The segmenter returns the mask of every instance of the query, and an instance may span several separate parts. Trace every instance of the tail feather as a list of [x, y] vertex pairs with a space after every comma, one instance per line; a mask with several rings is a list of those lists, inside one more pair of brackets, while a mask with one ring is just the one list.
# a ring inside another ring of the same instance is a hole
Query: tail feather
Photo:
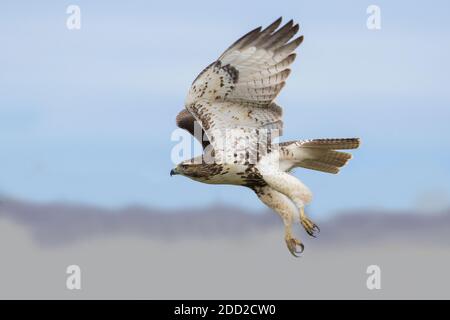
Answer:
[[331, 150], [325, 152], [322, 156], [318, 156], [316, 160], [317, 161], [330, 165], [340, 167], [344, 166], [352, 157], [352, 155], [348, 153]]
[[340, 150], [347, 149], [355, 149], [359, 147], [360, 143], [360, 138], [334, 138], [332, 139], [317, 139], [307, 140], [293, 141], [280, 143], [280, 146], [287, 146], [295, 143], [297, 146], [302, 147], [314, 148], [323, 149]]
[[307, 160], [302, 161], [302, 163], [299, 163], [298, 166], [301, 167], [308, 169], [330, 173], [335, 174], [339, 172], [339, 168], [335, 166], [331, 165], [318, 161], [306, 159]]
[[311, 140], [295, 141], [280, 143], [282, 158], [282, 165], [286, 171], [290, 170], [296, 167], [300, 167], [335, 174], [339, 172], [340, 168], [344, 166], [352, 157], [352, 155], [348, 153], [335, 150], [350, 149], [356, 149], [360, 144], [360, 140], [357, 138], [347, 138], [343, 139], [317, 139]]

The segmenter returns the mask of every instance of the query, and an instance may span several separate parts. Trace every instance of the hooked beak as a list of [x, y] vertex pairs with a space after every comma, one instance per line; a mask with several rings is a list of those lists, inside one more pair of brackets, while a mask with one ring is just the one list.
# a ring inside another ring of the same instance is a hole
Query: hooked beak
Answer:
[[175, 170], [177, 169], [172, 169], [170, 172], [170, 176], [176, 175], [179, 173]]

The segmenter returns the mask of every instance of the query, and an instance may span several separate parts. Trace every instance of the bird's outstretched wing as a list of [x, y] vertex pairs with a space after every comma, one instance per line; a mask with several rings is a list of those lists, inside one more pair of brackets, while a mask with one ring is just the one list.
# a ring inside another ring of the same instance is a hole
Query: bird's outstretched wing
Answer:
[[283, 87], [290, 72], [289, 67], [297, 56], [293, 52], [303, 40], [303, 35], [289, 42], [299, 30], [298, 24], [294, 24], [292, 20], [277, 30], [281, 22], [281, 17], [262, 31], [260, 26], [246, 34], [229, 47], [218, 59], [203, 70], [193, 82], [186, 100], [186, 106], [201, 100], [205, 100], [212, 103], [225, 101], [239, 103], [245, 106], [269, 106]]
[[183, 129], [187, 131], [199, 141], [202, 145], [204, 150], [210, 143], [203, 129], [200, 125], [195, 119], [193, 115], [186, 109], [182, 109], [178, 114], [176, 118], [176, 123], [178, 127]]
[[[214, 148], [216, 156], [224, 160], [224, 152], [228, 155], [236, 155], [232, 161], [241, 160], [247, 161], [249, 157], [258, 158], [258, 150], [267, 150], [258, 135], [263, 134], [269, 137], [269, 142], [275, 136], [281, 135], [282, 125], [282, 110], [273, 101], [283, 87], [290, 72], [289, 67], [297, 56], [293, 52], [303, 40], [303, 36], [292, 39], [300, 27], [291, 20], [279, 29], [281, 17], [263, 30], [259, 27], [248, 33], [231, 45], [217, 60], [202, 71], [194, 81], [189, 91], [185, 104], [186, 108], [201, 125]], [[243, 154], [239, 149], [246, 150]]]

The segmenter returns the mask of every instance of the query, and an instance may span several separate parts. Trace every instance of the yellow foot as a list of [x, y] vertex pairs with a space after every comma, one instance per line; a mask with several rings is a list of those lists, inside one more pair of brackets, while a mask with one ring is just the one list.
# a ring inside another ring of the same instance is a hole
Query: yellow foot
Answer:
[[315, 237], [316, 237], [316, 234], [320, 232], [320, 228], [312, 221], [305, 215], [303, 207], [301, 210], [300, 217], [300, 221], [305, 230], [310, 236]]
[[286, 235], [285, 240], [288, 248], [290, 252], [293, 256], [298, 257], [298, 254], [301, 254], [304, 250], [304, 246], [301, 242], [301, 241], [297, 239], [290, 235]]

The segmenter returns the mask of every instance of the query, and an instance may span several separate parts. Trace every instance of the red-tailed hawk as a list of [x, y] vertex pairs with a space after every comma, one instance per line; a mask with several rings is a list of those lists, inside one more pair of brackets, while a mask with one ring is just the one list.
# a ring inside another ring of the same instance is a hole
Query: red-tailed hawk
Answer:
[[171, 175], [180, 174], [197, 181], [212, 184], [228, 184], [245, 186], [254, 190], [260, 200], [279, 214], [285, 224], [285, 240], [289, 250], [294, 256], [303, 251], [304, 245], [292, 235], [292, 224], [297, 217], [308, 234], [314, 236], [320, 229], [305, 215], [304, 208], [311, 200], [312, 195], [309, 189], [299, 180], [291, 174], [292, 169], [299, 167], [331, 173], [336, 173], [351, 158], [350, 154], [336, 150], [357, 148], [360, 140], [356, 138], [342, 139], [317, 139], [275, 143], [274, 139], [282, 134], [282, 109], [273, 101], [283, 87], [290, 73], [290, 66], [296, 58], [294, 51], [302, 42], [304, 36], [294, 37], [299, 29], [298, 25], [290, 21], [280, 28], [281, 17], [265, 29], [257, 28], [246, 34], [229, 47], [218, 59], [203, 70], [194, 81], [186, 98], [185, 107], [176, 118], [178, 126], [187, 130], [202, 143], [204, 150], [202, 155], [180, 163], [171, 171]]

